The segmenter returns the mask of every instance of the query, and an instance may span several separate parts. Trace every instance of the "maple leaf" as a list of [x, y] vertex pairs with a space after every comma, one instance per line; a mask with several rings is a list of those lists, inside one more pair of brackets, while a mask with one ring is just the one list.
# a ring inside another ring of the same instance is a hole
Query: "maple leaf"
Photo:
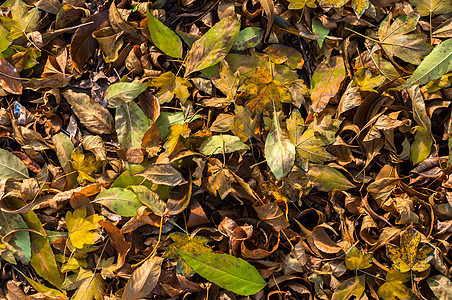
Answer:
[[103, 293], [105, 292], [106, 286], [105, 282], [99, 274], [95, 274], [91, 271], [86, 269], [80, 269], [75, 280], [79, 286], [77, 290], [71, 299], [74, 300], [93, 300], [91, 299], [99, 300], [104, 300]]
[[374, 88], [381, 86], [385, 81], [386, 80], [385, 76], [381, 75], [377, 75], [373, 74], [372, 70], [368, 68], [359, 68], [355, 73], [354, 82], [354, 86], [358, 86], [360, 89], [362, 91], [377, 92]]
[[402, 283], [409, 282], [411, 276], [410, 273], [401, 273], [396, 269], [392, 269], [387, 272], [386, 277], [386, 282], [381, 285], [377, 292], [379, 297], [381, 297], [383, 300], [414, 299], [413, 291]]
[[[369, 8], [370, 4], [369, 0], [351, 0], [351, 5], [359, 19], [368, 7]], [[320, 0], [320, 5], [324, 7], [341, 7], [345, 5], [350, 0]]]
[[427, 16], [433, 14], [447, 14], [451, 12], [452, 12], [452, 4], [450, 1], [438, 0], [409, 0], [409, 2], [413, 4], [415, 7], [415, 11], [421, 15], [422, 16]]
[[166, 139], [164, 146], [169, 156], [170, 155], [171, 155], [180, 141], [180, 137], [185, 137], [186, 139], [189, 135], [191, 131], [188, 126], [188, 122], [183, 124], [176, 124], [170, 127], [170, 132]]
[[84, 248], [85, 245], [92, 245], [99, 239], [100, 235], [99, 231], [97, 227], [97, 223], [101, 220], [103, 220], [103, 217], [96, 214], [86, 217], [87, 213], [85, 208], [83, 207], [75, 210], [74, 213], [70, 212], [66, 212], [66, 224], [68, 229], [69, 235], [69, 239], [74, 247], [80, 249]]
[[177, 273], [181, 273], [191, 277], [195, 273], [193, 269], [183, 260], [177, 252], [176, 249], [191, 253], [212, 252], [212, 249], [207, 245], [208, 239], [203, 237], [191, 236], [178, 232], [174, 232], [169, 235], [174, 242], [168, 246], [166, 251], [163, 257], [170, 259], [177, 259], [177, 264], [176, 269]]
[[77, 181], [81, 184], [83, 184], [87, 181], [92, 182], [97, 182], [97, 180], [92, 177], [92, 174], [96, 172], [99, 168], [101, 166], [101, 162], [97, 161], [94, 155], [90, 154], [83, 154], [81, 148], [78, 148], [72, 152], [71, 157], [71, 163], [74, 168], [78, 173]]
[[419, 247], [421, 239], [421, 234], [411, 226], [405, 230], [401, 236], [400, 247], [391, 244], [387, 244], [386, 247], [387, 256], [392, 260], [396, 269], [403, 273], [410, 271], [422, 272], [429, 268], [429, 262], [433, 257], [433, 247], [427, 244], [420, 248]]
[[346, 254], [345, 264], [348, 270], [354, 270], [365, 269], [372, 266], [372, 253], [364, 253], [363, 251], [359, 250], [354, 246], [352, 246]]
[[160, 88], [158, 92], [154, 95], [159, 99], [160, 104], [164, 103], [169, 102], [176, 96], [183, 104], [190, 95], [188, 88], [192, 86], [187, 79], [175, 76], [172, 72], [167, 72], [152, 80], [151, 83], [152, 86]]
[[10, 40], [14, 40], [20, 37], [25, 34], [30, 32], [38, 25], [39, 19], [39, 13], [38, 8], [34, 8], [28, 11], [28, 6], [21, 0], [15, 0], [13, 5], [10, 8], [11, 17], [1, 16], [0, 20], [2, 24], [9, 32], [8, 39]]
[[421, 64], [421, 59], [429, 53], [433, 47], [427, 43], [425, 35], [420, 33], [416, 34], [407, 34], [415, 29], [418, 22], [419, 16], [417, 15], [410, 17], [405, 15], [401, 15], [398, 17], [391, 23], [392, 15], [390, 14], [381, 22], [378, 32], [378, 37], [385, 52], [391, 57], [395, 56], [407, 62], [417, 65]]
[[211, 80], [215, 87], [219, 89], [223, 93], [226, 95], [226, 99], [230, 101], [234, 100], [236, 95], [237, 89], [239, 85], [239, 79], [237, 73], [232, 73], [232, 72], [227, 62], [224, 59], [220, 64], [220, 78], [212, 78]]
[[288, 8], [291, 9], [302, 9], [306, 6], [311, 7], [309, 8], [314, 8], [316, 7], [315, 0], [289, 0], [289, 4]]
[[256, 72], [251, 78], [245, 79], [244, 84], [240, 89], [249, 95], [250, 99], [246, 104], [250, 109], [253, 114], [258, 114], [263, 111], [270, 115], [273, 113], [273, 102], [276, 110], [280, 110], [282, 106], [282, 102], [290, 102], [292, 98], [287, 88], [283, 84], [276, 80], [274, 80], [269, 70], [264, 67], [258, 66]]

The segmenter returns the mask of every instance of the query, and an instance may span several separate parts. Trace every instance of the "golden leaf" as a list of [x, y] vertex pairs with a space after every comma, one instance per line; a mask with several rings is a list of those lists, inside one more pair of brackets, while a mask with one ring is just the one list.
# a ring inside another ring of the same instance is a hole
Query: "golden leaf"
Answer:
[[83, 154], [81, 148], [76, 148], [71, 155], [71, 162], [74, 168], [78, 173], [77, 181], [81, 184], [83, 184], [87, 181], [92, 182], [96, 182], [98, 181], [91, 176], [97, 171], [102, 164], [98, 161], [97, 161], [94, 155], [90, 154]]
[[100, 236], [99, 231], [97, 227], [97, 223], [101, 220], [103, 220], [103, 217], [96, 214], [86, 217], [86, 209], [83, 207], [75, 210], [74, 213], [70, 212], [66, 212], [66, 224], [68, 229], [69, 235], [69, 239], [74, 247], [80, 249], [84, 248], [85, 245], [91, 245], [95, 243]]
[[192, 86], [188, 80], [184, 78], [177, 77], [171, 72], [167, 72], [152, 80], [151, 85], [155, 87], [160, 87], [159, 91], [155, 94], [161, 104], [163, 103], [170, 102], [175, 96], [180, 99], [183, 104], [190, 95], [190, 91], [189, 93], [188, 88]]

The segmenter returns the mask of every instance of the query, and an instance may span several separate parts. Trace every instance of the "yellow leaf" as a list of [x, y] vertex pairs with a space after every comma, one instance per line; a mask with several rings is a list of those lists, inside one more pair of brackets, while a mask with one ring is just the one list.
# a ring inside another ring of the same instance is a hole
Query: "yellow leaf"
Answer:
[[273, 101], [277, 112], [282, 108], [282, 102], [291, 102], [291, 96], [287, 88], [277, 80], [274, 80], [269, 70], [264, 67], [258, 66], [256, 72], [252, 77], [245, 80], [241, 90], [248, 94], [250, 98], [246, 105], [250, 109], [253, 114], [257, 114], [263, 111], [270, 115], [273, 113]]
[[170, 238], [175, 242], [169, 245], [166, 252], [163, 257], [170, 259], [178, 259], [176, 269], [177, 273], [182, 273], [188, 276], [190, 276], [195, 273], [191, 267], [187, 265], [180, 256], [175, 249], [181, 250], [185, 252], [193, 253], [208, 252], [212, 252], [212, 249], [207, 245], [208, 239], [206, 238], [193, 236], [193, 237], [179, 232], [175, 232], [170, 234]]
[[71, 243], [75, 248], [82, 249], [86, 245], [92, 245], [99, 239], [100, 235], [99, 231], [97, 228], [97, 223], [101, 220], [103, 220], [103, 217], [96, 214], [86, 217], [86, 209], [83, 207], [75, 210], [74, 213], [67, 212], [66, 217], [66, 223], [69, 234], [69, 239]]
[[372, 74], [372, 71], [368, 68], [359, 68], [355, 73], [354, 82], [354, 86], [359, 86], [361, 91], [377, 92], [374, 88], [381, 86], [385, 81], [387, 79], [382, 75], [376, 75]]
[[77, 290], [73, 296], [72, 296], [71, 300], [93, 300], [91, 299], [99, 300], [104, 300], [103, 293], [105, 292], [106, 286], [105, 282], [99, 274], [95, 274], [89, 270], [84, 269], [80, 269], [77, 275], [76, 282], [80, 284]]
[[387, 256], [391, 259], [394, 264], [394, 267], [399, 271], [403, 273], [410, 271], [422, 272], [429, 268], [429, 262], [433, 257], [433, 247], [427, 244], [420, 248], [419, 247], [421, 239], [421, 234], [410, 226], [402, 234], [400, 243], [400, 247], [391, 244], [387, 244], [386, 247]]
[[[369, 0], [351, 0], [351, 5], [359, 19], [364, 12], [370, 5], [370, 4]], [[320, 0], [320, 5], [324, 7], [339, 7], [343, 6], [348, 2], [350, 1], [346, 0]]]
[[77, 180], [79, 184], [83, 184], [87, 181], [92, 182], [96, 182], [98, 181], [91, 176], [98, 170], [101, 165], [101, 163], [97, 161], [94, 155], [90, 154], [85, 155], [80, 148], [76, 148], [71, 155], [71, 162], [74, 169], [78, 171], [78, 175]]
[[181, 136], [187, 138], [190, 133], [191, 132], [188, 126], [188, 123], [184, 123], [183, 125], [179, 124], [176, 124], [170, 127], [170, 132], [166, 139], [164, 146], [168, 154], [169, 155], [173, 154], [172, 153], [176, 148]]
[[155, 94], [161, 104], [163, 103], [170, 102], [175, 96], [180, 99], [183, 104], [190, 95], [190, 91], [189, 93], [188, 88], [192, 86], [188, 80], [184, 78], [177, 77], [171, 72], [167, 72], [152, 80], [151, 85], [155, 87], [159, 87], [161, 89]]
[[39, 13], [38, 8], [34, 8], [28, 11], [28, 6], [21, 0], [17, 0], [13, 1], [9, 1], [15, 3], [10, 7], [11, 17], [1, 16], [0, 20], [2, 24], [9, 32], [8, 39], [10, 40], [14, 40], [20, 37], [26, 33], [30, 32], [38, 25], [39, 21]]
[[237, 73], [233, 74], [227, 62], [224, 59], [220, 64], [220, 69], [219, 73], [221, 77], [217, 79], [212, 77], [212, 82], [221, 92], [225, 94], [227, 99], [232, 101], [235, 99], [237, 88], [239, 84], [239, 79]]
[[403, 283], [410, 280], [410, 273], [400, 273], [397, 269], [393, 269], [388, 271], [386, 275], [386, 282], [379, 287], [378, 292], [378, 296], [382, 298], [383, 300], [414, 299], [413, 291], [403, 284]]
[[311, 7], [309, 8], [314, 8], [316, 7], [315, 0], [289, 0], [289, 4], [288, 8], [291, 9], [295, 10], [296, 9], [302, 9], [306, 6]]
[[348, 270], [354, 270], [365, 269], [372, 266], [372, 253], [363, 253], [365, 252], [359, 250], [354, 246], [352, 246], [346, 254], [345, 264]]

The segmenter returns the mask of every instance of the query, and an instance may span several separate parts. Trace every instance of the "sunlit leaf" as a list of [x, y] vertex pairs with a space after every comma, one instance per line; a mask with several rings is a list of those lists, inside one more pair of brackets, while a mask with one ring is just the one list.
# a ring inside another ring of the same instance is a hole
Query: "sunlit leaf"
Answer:
[[0, 180], [7, 179], [11, 178], [20, 180], [29, 178], [28, 170], [23, 162], [17, 157], [10, 152], [4, 149], [0, 149]]
[[426, 270], [430, 267], [429, 262], [433, 257], [433, 247], [427, 244], [421, 247], [419, 247], [421, 239], [421, 234], [416, 230], [410, 226], [402, 233], [400, 241], [400, 247], [390, 244], [386, 244], [386, 252], [388, 256], [394, 264], [394, 267], [398, 270], [403, 273], [410, 271], [422, 272]]
[[183, 53], [182, 42], [178, 36], [172, 30], [167, 27], [155, 17], [152, 14], [149, 10], [146, 11], [147, 19], [147, 24], [152, 41], [156, 46], [158, 48], [168, 55], [175, 58], [181, 58]]
[[8, 36], [9, 40], [14, 40], [33, 30], [37, 26], [39, 21], [40, 15], [38, 8], [34, 8], [28, 11], [28, 6], [21, 0], [15, 0], [10, 8], [11, 16], [4, 16], [0, 17], [0, 22], [1, 20], [3, 26], [10, 32]]
[[364, 269], [368, 268], [372, 266], [372, 253], [366, 253], [360, 250], [359, 250], [354, 246], [353, 245], [347, 253], [346, 252], [345, 264], [348, 270], [357, 270]]
[[109, 107], [117, 107], [121, 105], [129, 102], [136, 98], [140, 94], [145, 91], [149, 84], [148, 83], [132, 82], [119, 82], [111, 85], [107, 88], [105, 97], [107, 98], [108, 103]]
[[141, 207], [141, 204], [135, 193], [129, 190], [122, 188], [118, 187], [114, 187], [106, 190], [98, 194], [94, 201], [95, 203], [99, 203], [105, 206], [115, 213], [127, 217], [131, 217], [135, 216], [138, 208]]
[[230, 153], [241, 150], [246, 150], [250, 148], [241, 141], [239, 137], [230, 135], [215, 135], [207, 139], [200, 145], [199, 149], [200, 153], [205, 154], [203, 155], [209, 156], [215, 154]]
[[[370, 5], [370, 1], [368, 0], [351, 0], [351, 4], [358, 18], [361, 17], [364, 12]], [[340, 7], [345, 5], [350, 0], [321, 0], [319, 5], [326, 7]]]
[[433, 14], [447, 14], [451, 12], [452, 12], [452, 4], [450, 1], [436, 0], [410, 0], [409, 2], [413, 4], [415, 7], [415, 11], [421, 15], [422, 16], [427, 16]]
[[210, 252], [203, 252], [185, 251], [180, 248], [176, 248], [177, 253], [181, 256], [188, 265], [192, 267], [195, 272], [210, 281], [225, 289], [229, 290], [240, 295], [248, 296], [256, 293], [264, 288], [266, 283], [254, 266], [239, 258], [225, 254], [218, 254]]
[[78, 208], [72, 214], [69, 210], [66, 214], [66, 224], [68, 229], [69, 235], [69, 239], [72, 245], [76, 248], [82, 249], [86, 245], [92, 245], [100, 238], [100, 234], [97, 225], [100, 220], [104, 218], [96, 214], [87, 217], [86, 215], [87, 213], [85, 208]]
[[154, 256], [146, 260], [141, 266], [134, 270], [125, 288], [121, 299], [126, 300], [137, 300], [147, 296], [154, 288], [157, 285], [159, 277], [161, 273], [161, 266], [164, 260], [164, 259], [160, 257]]
[[410, 281], [410, 273], [401, 273], [395, 269], [390, 269], [386, 275], [386, 282], [381, 285], [378, 290], [378, 296], [385, 300], [408, 300], [415, 299], [414, 296], [413, 291], [403, 283]]
[[344, 281], [337, 287], [332, 296], [331, 300], [346, 300], [354, 297], [359, 300], [364, 293], [365, 287], [365, 275], [356, 276], [351, 278]]
[[81, 148], [77, 148], [71, 155], [71, 162], [73, 167], [78, 173], [77, 181], [81, 184], [83, 184], [87, 181], [92, 182], [97, 182], [92, 176], [99, 168], [102, 165], [96, 159], [94, 155], [90, 154], [83, 154]]
[[187, 79], [175, 76], [172, 72], [167, 72], [152, 80], [151, 83], [152, 86], [160, 88], [158, 92], [154, 95], [159, 99], [160, 104], [164, 103], [169, 102], [176, 96], [183, 104], [190, 95], [188, 88], [192, 86]]
[[208, 239], [202, 237], [192, 236], [185, 234], [177, 232], [170, 233], [170, 238], [175, 242], [168, 246], [165, 253], [163, 257], [170, 259], [177, 259], [177, 264], [176, 269], [178, 273], [182, 273], [188, 276], [192, 276], [195, 272], [181, 257], [178, 251], [179, 250], [186, 252], [193, 253], [212, 252], [212, 249], [207, 245]]
[[185, 67], [186, 65], [185, 77], [192, 73], [214, 65], [224, 59], [234, 44], [238, 36], [240, 28], [240, 24], [235, 16], [231, 16], [223, 19], [217, 23], [205, 34], [199, 39], [194, 42], [189, 52], [187, 53]]
[[79, 286], [74, 294], [71, 299], [74, 300], [104, 300], [103, 294], [106, 288], [106, 284], [102, 278], [99, 274], [95, 274], [89, 270], [85, 269], [80, 269], [77, 275], [76, 280]]

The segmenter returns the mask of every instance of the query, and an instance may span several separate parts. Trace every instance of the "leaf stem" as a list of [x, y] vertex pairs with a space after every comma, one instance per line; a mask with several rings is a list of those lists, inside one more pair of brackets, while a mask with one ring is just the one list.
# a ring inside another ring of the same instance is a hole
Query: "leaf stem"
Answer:
[[345, 31], [346, 30], [350, 31], [362, 37], [375, 42], [378, 43], [379, 43], [381, 42], [377, 40], [364, 35], [350, 28], [345, 27]]

